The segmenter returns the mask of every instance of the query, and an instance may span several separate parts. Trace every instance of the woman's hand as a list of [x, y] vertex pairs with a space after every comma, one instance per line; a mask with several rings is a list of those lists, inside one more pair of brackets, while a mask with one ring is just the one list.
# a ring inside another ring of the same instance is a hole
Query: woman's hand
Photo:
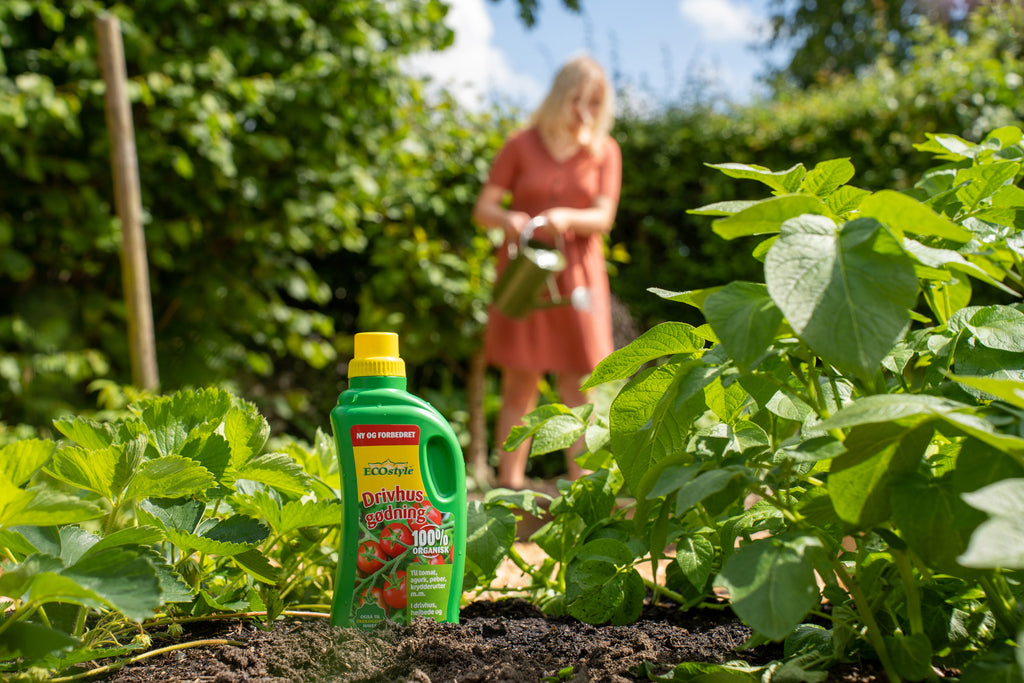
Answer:
[[598, 196], [592, 207], [580, 209], [565, 207], [553, 207], [539, 214], [547, 218], [549, 225], [545, 227], [553, 234], [564, 235], [571, 233], [581, 235], [588, 235], [598, 233], [606, 233], [610, 231], [615, 217], [616, 203], [608, 197]]
[[547, 219], [548, 223], [545, 227], [553, 233], [559, 235], [564, 235], [572, 229], [575, 210], [561, 207], [557, 207], [544, 211], [541, 215]]
[[507, 211], [501, 226], [505, 233], [507, 239], [513, 241], [518, 240], [526, 225], [531, 219], [530, 215], [524, 212], [518, 211]]

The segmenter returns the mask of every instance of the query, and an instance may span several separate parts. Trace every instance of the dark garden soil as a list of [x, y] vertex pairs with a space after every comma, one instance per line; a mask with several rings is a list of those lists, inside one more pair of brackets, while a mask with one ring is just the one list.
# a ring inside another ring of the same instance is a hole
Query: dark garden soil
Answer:
[[[636, 668], [646, 661], [652, 673], [664, 674], [683, 661], [720, 662], [741, 659], [753, 663], [765, 663], [781, 657], [780, 646], [770, 645], [743, 652], [735, 651], [751, 633], [726, 610], [680, 611], [650, 607], [639, 621], [629, 626], [591, 626], [569, 619], [548, 619], [525, 600], [513, 599], [474, 602], [462, 610], [460, 624], [442, 624], [420, 618], [408, 627], [389, 626], [368, 632], [331, 627], [325, 619], [281, 619], [267, 632], [248, 620], [189, 627], [176, 643], [202, 639], [227, 639], [236, 643], [184, 649], [126, 666], [102, 680], [124, 683], [169, 683], [179, 681], [276, 683], [281, 682], [400, 682], [417, 683], [468, 682], [535, 683], [571, 666], [573, 675], [564, 680], [614, 683], [647, 680]], [[831, 683], [864, 683], [884, 680], [876, 668], [867, 663], [837, 667], [828, 674]], [[154, 647], [168, 644], [154, 639]]]

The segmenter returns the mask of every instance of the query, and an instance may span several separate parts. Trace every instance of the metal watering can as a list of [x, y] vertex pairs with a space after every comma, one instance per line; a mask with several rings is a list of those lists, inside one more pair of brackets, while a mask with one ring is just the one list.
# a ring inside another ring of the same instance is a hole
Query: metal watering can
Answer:
[[[529, 221], [521, 233], [519, 243], [509, 242], [509, 261], [506, 268], [495, 285], [492, 302], [504, 314], [513, 318], [523, 318], [534, 310], [568, 303], [559, 296], [554, 276], [566, 268], [566, 260], [562, 249], [550, 247], [532, 239], [533, 231], [548, 224], [546, 217], [538, 216]], [[546, 286], [551, 299], [541, 299], [541, 293]], [[559, 234], [557, 240], [564, 249], [564, 242]]]

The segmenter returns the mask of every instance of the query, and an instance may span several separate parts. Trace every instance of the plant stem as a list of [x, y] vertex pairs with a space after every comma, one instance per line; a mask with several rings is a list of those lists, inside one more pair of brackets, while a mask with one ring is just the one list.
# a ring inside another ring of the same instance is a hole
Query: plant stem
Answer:
[[507, 557], [512, 560], [515, 565], [534, 580], [539, 581], [546, 588], [550, 588], [554, 587], [553, 583], [546, 577], [538, 573], [533, 566], [526, 562], [513, 546], [508, 548]]
[[864, 623], [868, 639], [875, 650], [884, 669], [891, 683], [899, 683], [903, 680], [896, 672], [880, 629], [875, 619], [871, 608], [859, 585], [855, 583], [838, 558], [831, 558], [831, 565], [841, 583], [853, 599], [859, 614]]
[[81, 680], [113, 672], [129, 664], [133, 664], [159, 655], [195, 647], [226, 645], [240, 646], [245, 644], [239, 641], [222, 639], [208, 639], [173, 645], [156, 649], [133, 657], [117, 661], [108, 665], [70, 676], [50, 679], [50, 683], [67, 683], [71, 681]]
[[76, 618], [74, 628], [72, 633], [75, 637], [79, 637], [85, 632], [85, 624], [89, 610], [84, 606], [80, 606]]
[[816, 358], [812, 356], [807, 365], [808, 369], [807, 376], [807, 382], [808, 392], [814, 401], [810, 405], [822, 420], [827, 419], [830, 415], [826, 399], [818, 379], [817, 362]]
[[289, 577], [287, 582], [280, 592], [281, 599], [284, 600], [285, 596], [295, 588], [299, 584], [301, 579], [306, 578], [305, 575], [300, 575], [297, 571], [304, 561], [308, 560], [312, 553], [318, 550], [319, 546], [315, 544], [311, 544], [306, 550], [296, 557], [291, 566], [285, 574], [285, 576]]
[[923, 634], [924, 630], [921, 606], [920, 593], [914, 582], [911, 563], [907, 552], [890, 547], [890, 552], [894, 560], [900, 575], [906, 597], [907, 615], [910, 622], [911, 632], [915, 634]]
[[681, 605], [686, 605], [686, 599], [680, 593], [673, 591], [667, 587], [661, 586], [654, 581], [641, 577], [645, 586], [653, 591], [659, 592], [666, 597]]
[[989, 606], [995, 617], [998, 625], [1011, 637], [1016, 637], [1021, 627], [1021, 620], [1018, 615], [1016, 602], [1006, 583], [1005, 578], [998, 574], [992, 576], [979, 578], [979, 582], [984, 590]]

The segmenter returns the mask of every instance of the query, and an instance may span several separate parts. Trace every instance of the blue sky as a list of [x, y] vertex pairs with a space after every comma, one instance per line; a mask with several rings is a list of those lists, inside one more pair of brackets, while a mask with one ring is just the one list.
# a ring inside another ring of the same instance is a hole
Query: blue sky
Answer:
[[445, 52], [415, 62], [449, 88], [467, 106], [476, 107], [491, 96], [528, 109], [536, 107], [561, 63], [583, 51], [595, 56], [639, 100], [679, 101], [684, 90], [692, 93], [694, 79], [710, 84], [710, 95], [721, 95], [740, 102], [748, 101], [757, 88], [755, 77], [763, 70], [765, 59], [749, 48], [764, 30], [768, 0], [581, 0], [582, 13], [566, 10], [560, 0], [542, 0], [536, 27], [527, 30], [518, 17], [516, 0], [449, 0], [448, 24], [455, 32], [455, 44]]

